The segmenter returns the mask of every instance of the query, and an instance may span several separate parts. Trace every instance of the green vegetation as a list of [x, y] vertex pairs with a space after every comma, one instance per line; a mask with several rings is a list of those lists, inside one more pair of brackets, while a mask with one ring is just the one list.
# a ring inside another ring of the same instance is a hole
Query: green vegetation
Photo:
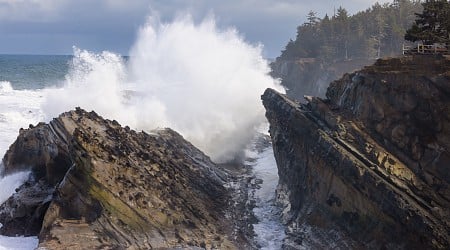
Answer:
[[406, 30], [411, 27], [415, 19], [415, 13], [422, 11], [422, 6], [419, 0], [395, 0], [391, 3], [381, 5], [377, 3], [370, 8], [354, 15], [350, 16], [345, 8], [339, 7], [333, 16], [326, 15], [321, 19], [317, 17], [314, 11], [309, 12], [307, 18], [307, 22], [297, 28], [297, 36], [295, 41], [291, 40], [281, 54], [280, 59], [293, 60], [300, 58], [317, 58], [327, 61], [334, 61], [359, 58], [375, 58], [401, 54]]
[[450, 3], [446, 0], [426, 0], [423, 4], [423, 12], [420, 14], [416, 14], [417, 18], [415, 22], [411, 28], [406, 32], [405, 37], [406, 40], [414, 42], [419, 41], [427, 45], [431, 45], [435, 43], [441, 43], [450, 44]]

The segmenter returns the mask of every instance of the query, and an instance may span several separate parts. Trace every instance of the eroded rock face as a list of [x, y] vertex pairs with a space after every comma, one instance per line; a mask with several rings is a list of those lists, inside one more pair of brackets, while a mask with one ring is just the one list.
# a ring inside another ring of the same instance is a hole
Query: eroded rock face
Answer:
[[[228, 249], [237, 248], [236, 244], [245, 245], [245, 241], [233, 232], [233, 223], [225, 213], [228, 206], [230, 196], [229, 191], [224, 186], [229, 174], [219, 168], [205, 155], [171, 129], [160, 130], [150, 134], [143, 132], [138, 133], [113, 121], [105, 120], [93, 112], [88, 112], [78, 109], [64, 114], [47, 124], [42, 124], [22, 131], [16, 143], [12, 145], [4, 160], [6, 173], [16, 171], [30, 165], [33, 171], [32, 178], [20, 188], [16, 194], [0, 207], [0, 220], [4, 221], [3, 234], [16, 234], [35, 235], [39, 233], [39, 246], [51, 249], [67, 249], [73, 247], [80, 249], [120, 249], [181, 248], [190, 247]], [[37, 191], [43, 194], [36, 198]]]
[[40, 123], [35, 127], [30, 125], [29, 129], [20, 129], [18, 137], [14, 144], [13, 143], [3, 158], [3, 163], [5, 167], [2, 174], [10, 174], [14, 172], [25, 170], [32, 169], [38, 179], [44, 177], [49, 181], [50, 184], [55, 184], [60, 181], [67, 171], [71, 163], [71, 162], [68, 150], [68, 143], [64, 141], [47, 125]]
[[285, 207], [285, 218], [290, 236], [286, 244], [287, 248], [306, 244], [313, 247], [335, 246], [345, 248], [449, 249], [450, 245], [450, 195], [449, 191], [450, 145], [450, 112], [450, 60], [443, 58], [429, 57], [379, 60], [372, 66], [351, 74], [347, 74], [341, 79], [332, 83], [328, 89], [326, 100], [314, 97], [307, 97], [307, 104], [300, 104], [270, 89], [265, 92], [262, 98], [267, 111], [266, 115], [269, 120], [275, 155], [279, 169], [280, 183], [278, 189], [278, 198]]
[[380, 60], [373, 66], [352, 74], [345, 75], [341, 80], [333, 82], [328, 91], [327, 96], [331, 102], [361, 120], [369, 131], [402, 161], [406, 163], [411, 170], [439, 192], [442, 197], [450, 197], [450, 190], [448, 184], [450, 180], [450, 108], [449, 104], [450, 94], [450, 60], [441, 59], [432, 57], [421, 57], [415, 58], [409, 57], [387, 60]]

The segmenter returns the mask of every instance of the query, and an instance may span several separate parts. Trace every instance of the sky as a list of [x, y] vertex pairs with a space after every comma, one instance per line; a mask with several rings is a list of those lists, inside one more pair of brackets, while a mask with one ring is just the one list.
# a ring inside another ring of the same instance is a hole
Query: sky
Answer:
[[127, 55], [135, 39], [139, 27], [143, 25], [151, 13], [158, 13], [160, 20], [168, 22], [178, 15], [188, 12], [197, 23], [208, 16], [214, 16], [219, 27], [223, 29], [230, 27], [236, 28], [244, 39], [251, 44], [262, 44], [264, 56], [270, 58], [277, 57], [288, 41], [295, 38], [297, 26], [304, 22], [309, 11], [315, 11], [321, 18], [327, 13], [331, 16], [335, 8], [342, 6], [352, 14], [368, 8], [377, 2], [381, 3], [392, 2], [388, 0], [262, 0], [0, 0], [0, 54], [72, 54], [72, 46], [97, 52], [105, 50]]

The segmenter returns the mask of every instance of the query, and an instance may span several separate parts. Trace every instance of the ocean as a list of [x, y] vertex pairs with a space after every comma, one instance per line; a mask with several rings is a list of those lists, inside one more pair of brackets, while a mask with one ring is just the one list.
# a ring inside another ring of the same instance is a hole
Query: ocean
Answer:
[[[260, 97], [267, 87], [284, 91], [278, 81], [269, 76], [270, 69], [267, 61], [262, 56], [262, 46], [249, 44], [234, 28], [218, 29], [213, 18], [208, 18], [199, 23], [194, 23], [191, 18], [185, 17], [166, 23], [151, 22], [141, 27], [127, 57], [107, 51], [97, 53], [74, 47], [72, 56], [33, 55], [0, 55], [0, 155], [2, 156], [17, 137], [19, 129], [42, 122], [47, 122], [63, 112], [79, 107], [89, 111], [94, 110], [103, 117], [116, 120], [123, 126], [127, 125], [134, 129], [147, 131], [163, 127], [171, 127], [218, 163], [243, 157], [259, 128], [267, 123]], [[260, 153], [251, 153], [251, 157], [258, 160], [254, 165], [255, 175], [263, 180], [261, 191], [256, 192], [257, 208], [254, 213], [261, 220], [256, 227], [259, 245], [266, 249], [279, 249], [284, 233], [280, 223], [272, 212], [277, 209], [272, 207], [278, 178], [273, 154], [270, 148]], [[0, 180], [0, 186], [9, 186], [0, 190], [0, 202], [5, 201], [28, 177], [29, 173], [24, 172], [8, 176]], [[37, 245], [37, 237], [0, 237], [0, 249], [34, 249]], [[278, 233], [267, 233], [271, 227]]]
[[[24, 55], [0, 55], [0, 155], [3, 155], [16, 138], [20, 128], [26, 128], [31, 124], [35, 124], [49, 119], [45, 113], [43, 106], [46, 101], [47, 96], [69, 87], [68, 82], [76, 60], [73, 56], [46, 56]], [[280, 249], [284, 235], [284, 230], [278, 219], [279, 210], [273, 205], [274, 193], [277, 183], [276, 165], [272, 149], [268, 148], [259, 153], [251, 142], [247, 145], [246, 156], [257, 161], [246, 163], [253, 166], [255, 176], [263, 181], [261, 188], [254, 193], [253, 197], [256, 201], [255, 213], [259, 221], [255, 226], [256, 240], [262, 249]], [[0, 179], [0, 186], [4, 187], [0, 193], [0, 204], [15, 192], [14, 190], [28, 178], [29, 172], [22, 172]], [[0, 249], [34, 249], [38, 243], [37, 237], [10, 237], [0, 236]], [[258, 132], [267, 132], [266, 126], [265, 128]]]
[[[54, 88], [63, 85], [65, 75], [67, 74], [72, 57], [70, 56], [48, 56], [14, 55], [0, 55], [0, 154], [1, 158], [16, 138], [20, 128], [26, 128], [31, 124], [35, 125], [37, 123], [44, 120], [44, 115], [41, 109], [41, 105], [44, 99], [44, 93], [46, 88]], [[2, 188], [0, 192], [0, 203], [6, 201], [24, 181], [28, 178], [29, 172], [19, 172], [0, 179], [0, 185]], [[0, 236], [0, 249], [32, 249], [36, 248], [38, 241], [37, 237], [12, 237]]]
[[0, 55], [0, 152], [3, 156], [10, 144], [14, 141], [20, 128], [27, 128], [29, 124], [35, 124], [40, 121], [44, 121], [44, 115], [41, 106], [44, 99], [45, 89], [60, 87], [64, 84], [65, 76], [67, 75], [72, 58], [71, 56], [47, 56], [25, 55]]

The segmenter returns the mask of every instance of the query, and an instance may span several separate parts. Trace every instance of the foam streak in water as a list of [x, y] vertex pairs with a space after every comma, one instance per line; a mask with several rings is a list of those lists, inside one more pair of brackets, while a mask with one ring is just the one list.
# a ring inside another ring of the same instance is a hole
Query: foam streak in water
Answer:
[[261, 179], [262, 181], [261, 187], [255, 191], [256, 206], [253, 211], [259, 222], [253, 226], [256, 234], [256, 240], [262, 249], [272, 250], [275, 249], [282, 249], [282, 244], [285, 237], [284, 227], [280, 220], [280, 208], [275, 205], [275, 190], [278, 183], [278, 179], [277, 168], [271, 145], [260, 153], [250, 152], [250, 154], [256, 154], [257, 160], [253, 167], [253, 170], [257, 178]]
[[29, 175], [29, 172], [19, 172], [4, 177], [0, 179], [0, 187], [2, 187], [0, 191], [0, 204], [2, 204], [14, 193], [16, 188], [17, 188], [25, 182]]
[[[21, 185], [27, 180], [30, 173], [28, 172], [19, 172], [4, 177], [0, 179], [0, 187], [2, 187], [0, 191], [0, 204], [4, 203], [15, 191], [15, 189]], [[21, 249], [33, 249], [37, 247], [38, 241], [37, 237], [12, 237], [0, 236], [0, 250], [6, 249], [10, 250]]]
[[124, 125], [128, 125], [136, 129], [150, 130], [159, 127], [170, 127], [178, 131], [195, 145], [204, 151], [217, 161], [230, 160], [243, 150], [253, 136], [253, 130], [265, 120], [260, 96], [267, 87], [281, 90], [280, 85], [270, 77], [268, 63], [261, 57], [261, 47], [250, 45], [233, 29], [219, 30], [211, 17], [196, 25], [188, 15], [169, 23], [163, 23], [151, 18], [139, 31], [137, 40], [131, 50], [127, 68], [119, 56], [106, 52], [98, 55], [84, 51], [76, 50], [73, 68], [67, 79], [66, 87], [49, 95], [43, 109], [50, 118], [76, 106], [95, 111], [108, 118], [116, 119]]
[[0, 159], [7, 149], [14, 141], [18, 134], [19, 129], [22, 127], [26, 127], [30, 124], [35, 124], [43, 119], [43, 115], [40, 106], [42, 101], [43, 91], [41, 90], [14, 90], [9, 82], [4, 81], [0, 81]]
[[13, 237], [1, 236], [0, 234], [0, 250], [29, 250], [36, 249], [38, 245], [38, 241], [39, 241], [37, 237], [22, 237], [24, 236], [18, 237]]

